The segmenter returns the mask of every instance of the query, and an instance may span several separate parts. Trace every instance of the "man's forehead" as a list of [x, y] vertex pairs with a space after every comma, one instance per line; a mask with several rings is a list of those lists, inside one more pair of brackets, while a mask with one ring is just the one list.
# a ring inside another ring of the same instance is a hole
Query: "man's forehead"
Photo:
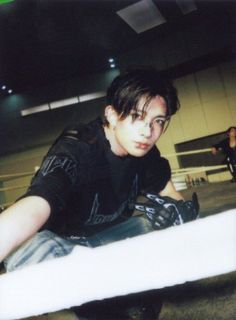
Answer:
[[143, 101], [143, 103], [139, 103], [136, 107], [136, 111], [137, 111], [141, 113], [145, 116], [151, 114], [153, 115], [154, 114], [157, 116], [166, 118], [167, 114], [167, 107], [165, 101], [160, 101], [160, 103], [157, 102], [156, 104], [152, 103], [152, 102], [155, 98], [148, 101]]
[[155, 103], [155, 102], [159, 104], [164, 105], [166, 106], [166, 102], [165, 98], [159, 95], [158, 95], [151, 97], [143, 96], [140, 98], [137, 104], [137, 106], [142, 108], [145, 109], [151, 104]]

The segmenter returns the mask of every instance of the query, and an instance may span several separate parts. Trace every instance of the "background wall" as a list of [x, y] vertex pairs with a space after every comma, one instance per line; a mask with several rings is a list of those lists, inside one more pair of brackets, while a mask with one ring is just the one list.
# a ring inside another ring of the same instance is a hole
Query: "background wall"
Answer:
[[119, 72], [118, 70], [112, 70], [99, 74], [92, 74], [85, 77], [76, 78], [65, 83], [58, 82], [45, 87], [41, 87], [36, 90], [5, 97], [0, 99], [0, 138], [3, 142], [0, 149], [0, 155], [6, 155], [47, 144], [52, 142], [55, 138], [68, 123], [75, 121], [86, 121], [92, 117], [92, 118], [100, 113], [105, 100], [101, 98], [96, 100], [81, 102], [77, 104], [69, 105], [66, 107], [42, 112], [24, 117], [21, 116], [21, 111], [30, 108], [72, 97], [96, 92], [105, 91], [112, 80]]
[[[172, 119], [168, 131], [162, 137], [158, 143], [158, 145], [163, 154], [167, 154], [175, 152], [174, 144], [206, 136], [226, 130], [229, 126], [236, 125], [236, 59], [222, 63], [216, 66], [190, 74], [175, 80], [175, 84], [178, 90], [179, 97], [181, 104], [181, 109]], [[173, 168], [177, 167], [178, 163], [176, 157], [170, 160]]]

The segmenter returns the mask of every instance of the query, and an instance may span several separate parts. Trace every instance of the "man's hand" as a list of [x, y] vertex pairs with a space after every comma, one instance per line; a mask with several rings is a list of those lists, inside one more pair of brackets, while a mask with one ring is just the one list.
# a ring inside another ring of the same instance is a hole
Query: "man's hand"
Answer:
[[171, 226], [183, 224], [183, 223], [194, 220], [198, 217], [199, 210], [199, 206], [198, 199], [196, 193], [193, 193], [192, 200], [187, 201], [181, 200], [176, 200], [170, 197], [162, 197], [156, 194], [146, 193], [144, 196], [149, 200], [144, 203], [136, 203], [129, 207], [138, 210], [145, 213], [147, 217], [152, 223], [154, 229], [158, 230], [167, 228]]

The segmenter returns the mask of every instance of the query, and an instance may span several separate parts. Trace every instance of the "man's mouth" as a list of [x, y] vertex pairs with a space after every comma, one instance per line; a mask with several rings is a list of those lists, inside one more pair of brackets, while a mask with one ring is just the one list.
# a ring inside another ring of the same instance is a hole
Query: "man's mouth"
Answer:
[[149, 148], [150, 145], [146, 143], [136, 142], [135, 141], [136, 147], [136, 148], [144, 150]]

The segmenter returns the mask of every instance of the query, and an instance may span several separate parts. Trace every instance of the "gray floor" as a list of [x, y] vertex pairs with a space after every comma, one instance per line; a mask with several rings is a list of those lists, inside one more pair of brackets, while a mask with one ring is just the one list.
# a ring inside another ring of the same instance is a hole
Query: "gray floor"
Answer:
[[186, 199], [190, 199], [193, 192], [197, 193], [199, 199], [201, 216], [207, 216], [234, 208], [236, 208], [236, 183], [231, 183], [228, 181], [217, 183], [208, 183], [190, 188], [182, 191], [181, 192]]
[[[236, 320], [236, 272], [233, 273], [185, 284], [161, 290], [156, 293], [160, 295], [164, 302], [159, 320], [223, 320]], [[198, 186], [182, 191], [186, 199], [190, 199], [193, 192], [197, 192], [201, 208], [201, 216], [203, 217], [224, 211], [229, 209], [236, 208], [236, 183], [222, 182], [223, 183], [207, 184]], [[27, 318], [34, 320], [74, 320], [78, 318], [70, 311], [63, 311], [38, 317]]]

